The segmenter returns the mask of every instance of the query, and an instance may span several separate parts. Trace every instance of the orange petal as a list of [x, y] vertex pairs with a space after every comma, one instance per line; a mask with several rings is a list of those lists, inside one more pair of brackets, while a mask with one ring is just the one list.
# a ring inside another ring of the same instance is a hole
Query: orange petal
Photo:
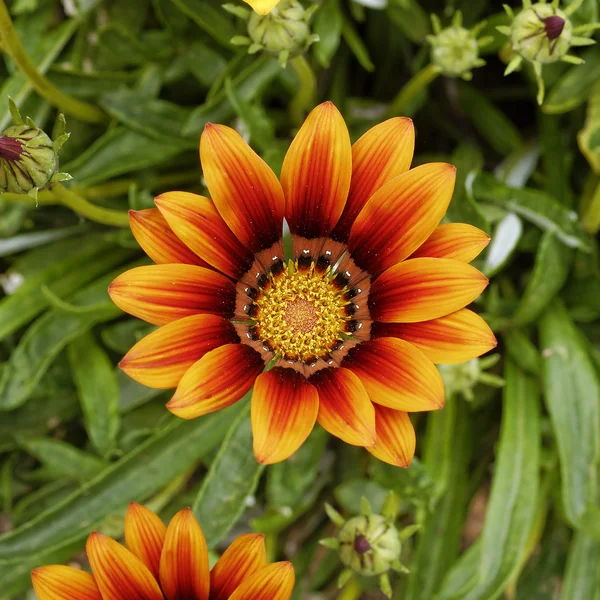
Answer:
[[214, 204], [226, 223], [241, 242], [253, 252], [268, 248], [281, 239], [283, 222], [285, 200], [281, 186], [276, 176], [268, 165], [255, 153], [235, 130], [228, 127], [209, 123], [205, 128], [200, 140], [200, 156], [205, 179]]
[[118, 276], [109, 287], [109, 294], [114, 303], [125, 312], [156, 325], [163, 325], [184, 317], [200, 313], [215, 314], [224, 317], [232, 317], [235, 306], [235, 287], [232, 281], [220, 273], [194, 265], [171, 264], [136, 267]]
[[412, 254], [411, 258], [423, 257], [444, 258], [457, 260], [465, 262], [470, 262], [480, 254], [490, 241], [490, 236], [483, 231], [471, 225], [462, 223], [450, 223], [438, 226], [424, 243]]
[[124, 524], [124, 532], [127, 549], [143, 562], [157, 580], [158, 579], [160, 559], [167, 529], [161, 519], [151, 510], [141, 505], [131, 502], [126, 513]]
[[374, 446], [368, 447], [367, 450], [381, 461], [400, 467], [409, 467], [415, 452], [416, 440], [414, 428], [407, 413], [382, 406], [375, 405], [377, 440]]
[[325, 102], [317, 107], [310, 113], [290, 146], [283, 163], [281, 174], [281, 183], [286, 197], [286, 218], [292, 233], [308, 238], [327, 236], [336, 224], [342, 212], [347, 199], [350, 184], [352, 165], [352, 155], [349, 134], [343, 118], [332, 102]]
[[319, 395], [319, 404], [318, 421], [323, 428], [333, 435], [352, 445], [363, 446], [371, 446], [375, 441], [375, 414], [373, 405], [360, 379], [353, 373], [347, 369], [342, 368], [322, 369], [309, 380], [317, 388]]
[[86, 546], [86, 551], [96, 582], [104, 600], [138, 600], [142, 598], [146, 600], [163, 600], [163, 596], [158, 584], [148, 569], [136, 556], [114, 540], [103, 535], [94, 532], [89, 536]]
[[168, 324], [149, 334], [132, 347], [119, 364], [120, 368], [132, 378], [142, 384], [150, 387], [164, 389], [176, 387], [187, 370], [208, 352], [222, 345], [239, 342], [239, 338], [232, 324], [227, 320], [215, 315], [202, 314], [189, 316]]
[[341, 364], [358, 375], [373, 402], [396, 410], [413, 412], [434, 410], [442, 407], [444, 403], [444, 388], [442, 378], [432, 362], [418, 349], [406, 341], [395, 338], [381, 338], [362, 343], [351, 351]]
[[400, 263], [384, 272], [371, 286], [369, 301], [371, 316], [374, 320], [390, 322], [421, 322], [447, 315], [464, 307], [478, 297], [488, 284], [488, 279], [474, 267], [464, 262], [449, 259], [417, 258]]
[[246, 534], [236, 538], [219, 559], [211, 571], [210, 578], [210, 600], [228, 600], [236, 588], [251, 575], [267, 564], [264, 540], [264, 535], [258, 534]]
[[411, 118], [395, 117], [377, 125], [369, 130], [352, 145], [352, 177], [348, 199], [341, 217], [334, 230], [332, 237], [343, 242], [347, 241], [352, 224], [373, 193], [393, 178], [407, 171], [412, 161], [414, 150], [414, 127]]
[[397, 337], [403, 339], [417, 347], [432, 361], [439, 364], [451, 364], [464, 362], [480, 356], [494, 348], [497, 344], [496, 338], [487, 323], [477, 314], [467, 309], [462, 309], [440, 318], [416, 323], [387, 323], [377, 322], [373, 324], [372, 334], [376, 337]]
[[351, 230], [349, 244], [352, 257], [359, 266], [373, 275], [386, 269], [410, 256], [432, 233], [444, 215], [452, 196], [455, 178], [455, 167], [445, 163], [429, 163], [417, 167], [391, 180], [372, 195], [356, 219]]
[[176, 235], [197, 255], [217, 269], [230, 276], [237, 279], [250, 268], [253, 258], [251, 252], [243, 246], [229, 228], [210, 199], [198, 195], [185, 192], [168, 192], [155, 198], [155, 203]]
[[237, 588], [229, 598], [229, 600], [290, 600], [293, 591], [295, 579], [294, 570], [292, 564], [288, 562], [276, 562], [263, 567], [248, 578]]
[[317, 389], [309, 383], [303, 375], [289, 368], [274, 368], [258, 376], [256, 381], [251, 402], [251, 417], [254, 451], [257, 461], [264, 464], [272, 464], [285, 460], [299, 448], [311, 432], [316, 421], [319, 407], [319, 399]]
[[222, 346], [205, 354], [202, 358], [189, 368], [181, 380], [173, 398], [167, 404], [167, 408], [176, 416], [186, 419], [192, 419], [224, 408], [238, 401], [252, 386], [255, 380], [264, 369], [264, 362], [258, 353], [246, 345], [236, 343]]
[[141, 247], [156, 264], [164, 264], [179, 263], [210, 267], [206, 262], [194, 254], [174, 233], [158, 209], [154, 208], [137, 211], [129, 210], [129, 220], [132, 233]]
[[160, 561], [160, 580], [163, 591], [167, 600], [208, 600], [210, 581], [208, 551], [204, 535], [191, 509], [187, 508], [177, 513], [170, 522], [167, 530], [166, 537]]
[[59, 565], [52, 565], [34, 569], [31, 574], [33, 587], [39, 600], [103, 600], [93, 576], [89, 573], [70, 567]]

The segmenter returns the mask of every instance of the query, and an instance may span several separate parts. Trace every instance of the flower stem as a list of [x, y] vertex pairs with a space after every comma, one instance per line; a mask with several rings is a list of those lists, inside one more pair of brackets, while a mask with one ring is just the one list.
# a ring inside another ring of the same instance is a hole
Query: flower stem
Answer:
[[292, 121], [298, 126], [302, 124], [306, 112], [311, 108], [315, 101], [316, 89], [316, 79], [313, 71], [303, 55], [299, 55], [291, 59], [289, 63], [298, 77], [299, 83], [298, 90], [291, 102], [289, 110]]
[[129, 223], [128, 213], [125, 211], [109, 209], [91, 204], [86, 199], [67, 189], [59, 183], [52, 183], [49, 187], [49, 192], [62, 204], [70, 208], [82, 216], [89, 219], [102, 224], [119, 227], [127, 227]]
[[338, 597], [338, 600], [359, 600], [361, 596], [362, 592], [362, 587], [359, 582], [355, 577], [352, 577], [347, 583], [341, 591]]
[[392, 117], [406, 114], [407, 106], [414, 100], [418, 93], [424, 89], [433, 81], [437, 78], [441, 71], [437, 66], [430, 64], [412, 77], [401, 89], [392, 102], [388, 111], [387, 116]]
[[108, 121], [106, 115], [98, 108], [88, 103], [79, 100], [61, 91], [39, 72], [28, 56], [16, 33], [9, 13], [4, 0], [0, 0], [0, 37], [4, 51], [10, 55], [19, 69], [28, 79], [36, 91], [50, 103], [66, 113], [83, 121], [94, 123], [100, 123]]

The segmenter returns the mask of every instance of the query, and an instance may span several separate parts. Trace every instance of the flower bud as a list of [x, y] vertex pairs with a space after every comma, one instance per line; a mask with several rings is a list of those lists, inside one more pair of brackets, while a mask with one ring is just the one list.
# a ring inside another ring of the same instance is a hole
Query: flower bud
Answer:
[[476, 358], [463, 363], [438, 365], [439, 370], [443, 380], [447, 395], [450, 397], [456, 394], [461, 394], [468, 401], [473, 401], [475, 397], [473, 391], [476, 385], [480, 383], [486, 385], [499, 388], [504, 386], [504, 380], [499, 376], [492, 373], [485, 372], [485, 370], [495, 365], [500, 358], [500, 354], [493, 354], [482, 358]]

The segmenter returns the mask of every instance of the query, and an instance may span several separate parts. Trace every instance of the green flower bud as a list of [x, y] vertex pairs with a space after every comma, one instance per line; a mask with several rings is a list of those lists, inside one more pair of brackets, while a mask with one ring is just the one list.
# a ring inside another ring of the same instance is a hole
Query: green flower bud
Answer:
[[438, 365], [448, 397], [457, 394], [461, 394], [466, 400], [470, 401], [474, 400], [474, 395], [473, 390], [478, 383], [482, 383], [491, 387], [504, 387], [504, 381], [501, 377], [494, 374], [485, 372], [485, 369], [489, 368], [496, 364], [500, 358], [500, 354], [493, 354], [482, 358], [477, 358], [463, 363]]
[[342, 563], [361, 575], [370, 576], [379, 575], [389, 570], [398, 563], [401, 549], [401, 545], [398, 532], [395, 526], [384, 517], [377, 514], [366, 516], [362, 515], [352, 518], [346, 522], [338, 534], [339, 548], [339, 553]]

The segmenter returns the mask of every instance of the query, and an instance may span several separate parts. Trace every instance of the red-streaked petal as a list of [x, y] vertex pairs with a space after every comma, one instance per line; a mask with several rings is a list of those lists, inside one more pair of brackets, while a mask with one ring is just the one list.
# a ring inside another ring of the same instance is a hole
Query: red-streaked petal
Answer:
[[201, 313], [215, 314], [227, 318], [232, 316], [235, 308], [235, 284], [221, 273], [193, 265], [169, 264], [136, 267], [118, 276], [109, 287], [109, 294], [114, 303], [125, 312], [155, 325], [163, 325], [188, 316]]
[[151, 510], [141, 505], [131, 502], [125, 515], [124, 528], [124, 534], [127, 549], [142, 561], [156, 579], [158, 580], [160, 559], [167, 529], [161, 519]]
[[252, 575], [267, 564], [264, 540], [264, 535], [258, 534], [246, 534], [236, 538], [232, 544], [226, 549], [211, 571], [210, 578], [210, 600], [228, 600], [236, 588]]
[[103, 600], [93, 576], [89, 573], [70, 567], [59, 565], [51, 565], [34, 569], [31, 574], [33, 587], [39, 600]]
[[226, 223], [241, 242], [253, 252], [268, 248], [281, 239], [285, 202], [281, 186], [276, 176], [268, 165], [255, 153], [235, 130], [222, 125], [215, 125], [208, 123], [205, 128], [200, 140], [200, 156], [205, 179], [213, 202]]
[[375, 275], [410, 256], [432, 233], [444, 215], [451, 199], [455, 180], [455, 167], [445, 163], [429, 163], [417, 167], [391, 180], [372, 195], [352, 225], [349, 241], [350, 253], [358, 266]]
[[396, 410], [412, 412], [435, 410], [441, 408], [444, 403], [444, 388], [442, 378], [432, 362], [418, 349], [406, 341], [395, 338], [380, 338], [363, 343], [351, 350], [342, 365], [358, 375], [373, 402]]
[[129, 210], [129, 220], [132, 233], [140, 246], [153, 261], [158, 264], [166, 264], [179, 263], [196, 265], [211, 268], [207, 263], [191, 251], [174, 233], [158, 209], [154, 208], [137, 211]]
[[299, 373], [289, 368], [274, 368], [258, 376], [256, 381], [251, 402], [251, 417], [254, 451], [257, 461], [264, 464], [273, 464], [284, 460], [296, 452], [311, 432], [316, 421], [319, 407], [318, 391]]
[[167, 192], [155, 198], [155, 203], [178, 238], [196, 254], [215, 268], [236, 279], [248, 270], [252, 264], [253, 258], [252, 253], [240, 242], [229, 228], [219, 213], [211, 200], [205, 197], [185, 192]]
[[282, 166], [281, 181], [286, 200], [286, 217], [292, 233], [308, 238], [324, 237], [330, 233], [342, 213], [349, 192], [352, 166], [352, 157], [350, 140], [347, 128], [343, 118], [332, 102], [325, 102], [314, 109], [309, 115], [290, 146]]
[[372, 446], [375, 441], [375, 414], [373, 405], [360, 379], [350, 370], [342, 368], [322, 369], [310, 379], [310, 383], [317, 388], [319, 395], [318, 423], [330, 433], [349, 444], [360, 446]]
[[132, 378], [146, 386], [163, 389], [175, 388], [187, 370], [208, 352], [226, 344], [240, 342], [232, 324], [227, 320], [215, 315], [202, 314], [189, 316], [168, 324], [149, 334], [132, 347], [119, 364], [120, 368]]
[[288, 562], [276, 562], [268, 565], [255, 572], [240, 585], [229, 598], [229, 600], [290, 600], [293, 591], [295, 579], [294, 570], [292, 564]]
[[207, 353], [187, 371], [181, 380], [173, 398], [167, 404], [167, 408], [176, 416], [186, 419], [192, 419], [224, 408], [238, 401], [252, 386], [255, 380], [263, 370], [265, 365], [260, 355], [248, 346], [238, 343], [222, 346]]
[[163, 600], [163, 595], [157, 582], [148, 569], [136, 556], [114, 540], [103, 535], [94, 532], [89, 536], [86, 546], [87, 555], [98, 587], [104, 600]]
[[204, 535], [198, 523], [191, 510], [187, 508], [177, 513], [170, 522], [167, 530], [166, 537], [160, 561], [160, 580], [163, 591], [167, 600], [208, 600], [210, 583], [208, 551]]
[[470, 262], [480, 254], [490, 241], [490, 236], [483, 231], [471, 225], [462, 223], [451, 223], [438, 226], [424, 243], [412, 254], [410, 258], [425, 257], [454, 259], [465, 262]]
[[477, 314], [467, 309], [462, 309], [440, 318], [416, 323], [391, 323], [375, 322], [372, 327], [372, 336], [377, 337], [397, 337], [403, 339], [417, 347], [432, 361], [439, 364], [451, 364], [464, 362], [477, 357], [493, 349], [497, 344], [496, 338], [487, 323]]
[[416, 440], [414, 428], [407, 413], [402, 411], [394, 410], [377, 404], [375, 408], [376, 418], [377, 440], [374, 446], [366, 448], [369, 452], [381, 461], [400, 467], [409, 467], [415, 452]]
[[332, 234], [335, 239], [342, 241], [347, 241], [353, 222], [373, 193], [393, 178], [407, 171], [410, 167], [414, 151], [414, 127], [411, 119], [402, 117], [396, 117], [383, 122], [370, 129], [357, 140], [352, 146], [352, 177], [348, 199], [341, 217]]
[[369, 301], [372, 319], [389, 322], [420, 322], [445, 316], [466, 306], [478, 297], [488, 284], [488, 279], [473, 266], [457, 260], [428, 258], [417, 258], [405, 261], [387, 270], [371, 286]]

